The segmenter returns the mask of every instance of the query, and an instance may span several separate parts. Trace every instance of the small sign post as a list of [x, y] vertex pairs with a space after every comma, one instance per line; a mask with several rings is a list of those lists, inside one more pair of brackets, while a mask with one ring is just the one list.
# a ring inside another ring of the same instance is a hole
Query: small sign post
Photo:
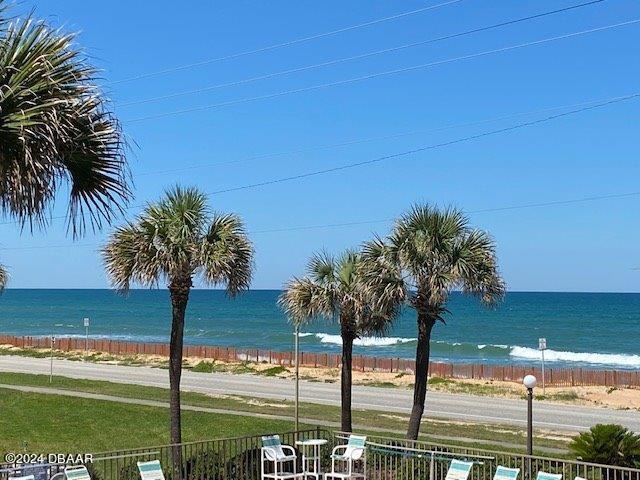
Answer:
[[50, 361], [50, 378], [49, 380], [52, 384], [53, 368], [54, 346], [55, 344], [55, 336], [51, 335], [51, 342]]
[[543, 395], [545, 395], [545, 361], [544, 352], [547, 348], [547, 342], [546, 338], [539, 338], [539, 350], [541, 351], [542, 371], [542, 383]]
[[89, 317], [84, 317], [83, 321], [85, 329], [85, 354], [89, 353], [88, 352], [88, 332], [90, 321]]

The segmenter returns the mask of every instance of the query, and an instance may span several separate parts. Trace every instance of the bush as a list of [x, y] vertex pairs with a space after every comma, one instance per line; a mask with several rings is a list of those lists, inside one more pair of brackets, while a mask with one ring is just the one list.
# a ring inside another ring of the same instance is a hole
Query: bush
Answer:
[[261, 375], [266, 376], [272, 377], [284, 373], [288, 372], [287, 371], [286, 367], [278, 365], [270, 368], [268, 368], [259, 372]]
[[588, 432], [584, 432], [575, 437], [569, 445], [570, 450], [581, 460], [594, 463], [633, 468], [640, 467], [640, 435], [637, 435], [620, 425], [610, 424], [599, 424], [592, 427]]
[[185, 463], [185, 467], [184, 478], [187, 480], [199, 480], [206, 479], [211, 480], [221, 478], [221, 462], [219, 457], [214, 451], [202, 451], [187, 459]]
[[261, 452], [259, 447], [255, 447], [247, 450], [232, 458], [226, 463], [224, 480], [259, 480], [261, 468], [260, 461], [260, 454]]

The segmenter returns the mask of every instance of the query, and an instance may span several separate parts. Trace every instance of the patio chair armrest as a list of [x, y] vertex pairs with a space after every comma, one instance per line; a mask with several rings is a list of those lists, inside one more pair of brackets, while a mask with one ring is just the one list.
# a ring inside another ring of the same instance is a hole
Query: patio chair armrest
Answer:
[[276, 450], [270, 447], [261, 447], [264, 454], [264, 457], [269, 461], [277, 461], [277, 454]]
[[347, 446], [348, 445], [338, 445], [334, 447], [331, 454], [331, 457], [340, 456], [340, 457], [343, 456], [342, 454], [338, 455], [337, 452], [341, 449], [342, 449], [346, 450]]
[[281, 447], [283, 451], [284, 452], [288, 451], [292, 452], [288, 455], [286, 456], [291, 456], [295, 458], [297, 457], [297, 454], [295, 450], [292, 446], [286, 445], [282, 445]]

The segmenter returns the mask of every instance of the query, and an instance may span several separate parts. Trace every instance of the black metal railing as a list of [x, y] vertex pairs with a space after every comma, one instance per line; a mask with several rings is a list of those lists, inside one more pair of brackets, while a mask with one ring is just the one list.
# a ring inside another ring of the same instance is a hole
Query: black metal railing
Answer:
[[[640, 480], [640, 470], [568, 460], [501, 452], [468, 447], [436, 444], [420, 441], [413, 441], [400, 438], [369, 435], [367, 439], [366, 458], [366, 478], [374, 480], [444, 480], [451, 458], [475, 462], [468, 480], [492, 480], [498, 465], [520, 469], [518, 480], [534, 480], [539, 471], [563, 474], [563, 480], [574, 480], [577, 476], [589, 480]], [[176, 480], [177, 473], [184, 480], [259, 480], [261, 476], [260, 453], [261, 435], [193, 442], [97, 453], [92, 454], [93, 460], [86, 465], [93, 480], [139, 480], [137, 461], [159, 460], [167, 480]], [[345, 443], [349, 434], [319, 428], [279, 433], [282, 443], [294, 446], [296, 441], [312, 438], [323, 438], [329, 442], [322, 448], [323, 468], [326, 472], [330, 465], [329, 453], [335, 445]], [[52, 463], [37, 465], [0, 464], [0, 480], [6, 480], [16, 476], [34, 474], [37, 480], [47, 480], [53, 475], [62, 471], [65, 465]], [[181, 468], [174, 472], [172, 459], [176, 448], [180, 450]], [[302, 467], [300, 454], [298, 468]]]
[[[520, 469], [519, 480], [534, 480], [539, 472], [563, 474], [563, 480], [575, 480], [576, 476], [588, 480], [640, 480], [640, 469], [602, 465], [574, 460], [542, 457], [457, 446], [434, 444], [429, 442], [417, 441], [381, 436], [368, 436], [367, 441], [367, 478], [375, 480], [444, 480], [451, 458], [475, 462], [468, 479], [473, 480], [492, 480], [497, 466], [501, 465], [507, 467]], [[346, 434], [337, 432], [337, 439], [345, 438]]]

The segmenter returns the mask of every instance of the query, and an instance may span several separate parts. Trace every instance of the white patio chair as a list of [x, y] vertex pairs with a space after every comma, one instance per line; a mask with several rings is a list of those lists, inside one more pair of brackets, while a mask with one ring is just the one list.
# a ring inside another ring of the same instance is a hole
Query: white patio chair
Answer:
[[[347, 444], [335, 446], [331, 455], [332, 466], [331, 464], [331, 472], [325, 473], [325, 479], [337, 479], [341, 480], [353, 478], [366, 478], [366, 469], [365, 452], [366, 436], [350, 435]], [[358, 472], [354, 471], [354, 466], [360, 461], [363, 466], [363, 472]]]
[[498, 465], [496, 469], [493, 480], [517, 480], [520, 470], [519, 468], [510, 468]]
[[446, 475], [445, 480], [467, 480], [470, 472], [474, 462], [469, 462], [461, 461], [456, 459], [452, 459], [448, 470]]
[[[262, 436], [261, 460], [262, 474], [262, 479], [287, 480], [302, 478], [304, 473], [297, 473], [297, 457], [295, 449], [288, 445], [282, 445], [279, 435]], [[270, 465], [273, 471], [268, 473]], [[287, 469], [290, 465], [291, 469]]]
[[539, 480], [562, 480], [563, 475], [561, 474], [554, 474], [541, 471], [538, 471], [536, 479]]
[[69, 466], [65, 467], [64, 472], [65, 476], [67, 480], [92, 480], [87, 469], [84, 465], [78, 465], [76, 466]]
[[137, 462], [138, 469], [140, 474], [141, 480], [166, 480], [159, 460], [152, 460], [154, 461]]

